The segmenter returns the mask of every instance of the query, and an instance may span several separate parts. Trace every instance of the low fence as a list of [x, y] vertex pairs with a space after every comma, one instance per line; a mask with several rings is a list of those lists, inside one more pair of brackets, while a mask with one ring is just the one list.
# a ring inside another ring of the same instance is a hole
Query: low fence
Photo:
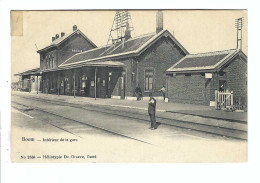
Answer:
[[216, 90], [215, 93], [215, 108], [217, 109], [221, 108], [225, 108], [232, 107], [233, 105], [233, 93], [231, 90], [230, 92], [228, 91], [223, 92], [219, 91]]

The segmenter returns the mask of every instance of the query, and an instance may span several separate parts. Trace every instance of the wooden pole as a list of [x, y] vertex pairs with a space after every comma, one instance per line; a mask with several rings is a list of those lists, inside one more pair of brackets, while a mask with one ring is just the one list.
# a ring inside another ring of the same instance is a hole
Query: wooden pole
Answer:
[[47, 90], [46, 94], [48, 95], [49, 87], [49, 74], [48, 72], [47, 79]]
[[29, 74], [29, 80], [28, 81], [29, 85], [28, 83], [29, 87], [29, 94], [31, 91], [31, 86], [32, 88], [31, 81], [32, 83], [31, 78], [31, 76]]
[[233, 106], [233, 91], [231, 91], [231, 106]]
[[37, 76], [37, 95], [38, 93], [38, 74]]
[[97, 66], [95, 69], [95, 99], [96, 101], [97, 91]]
[[74, 72], [74, 81], [73, 86], [74, 84], [73, 88], [74, 88], [73, 94], [74, 92], [74, 99], [75, 97], [75, 69]]
[[58, 86], [58, 97], [60, 94], [60, 83], [61, 85], [60, 78], [60, 71], [58, 71], [57, 75], [58, 73], [58, 82], [57, 80]]
[[219, 108], [218, 107], [218, 104], [217, 106], [218, 102], [218, 92], [219, 91], [215, 90], [215, 109]]
[[138, 64], [138, 60], [136, 63], [136, 80], [135, 78], [137, 86], [139, 86], [139, 75]]

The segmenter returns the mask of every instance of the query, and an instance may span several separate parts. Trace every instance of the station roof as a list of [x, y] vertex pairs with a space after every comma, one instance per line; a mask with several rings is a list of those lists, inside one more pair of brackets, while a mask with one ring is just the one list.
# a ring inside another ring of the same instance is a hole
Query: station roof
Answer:
[[31, 75], [38, 74], [40, 73], [40, 68], [34, 68], [36, 69], [31, 69], [21, 73], [15, 74], [15, 76]]
[[104, 46], [102, 47], [96, 48], [83, 52], [76, 54], [68, 59], [63, 63], [59, 66], [59, 68], [63, 68], [70, 67], [72, 68], [80, 66], [85, 63], [95, 61], [117, 59], [121, 57], [128, 57], [137, 56], [139, 55], [148, 48], [155, 42], [159, 39], [164, 36], [166, 37], [170, 37], [177, 46], [186, 54], [188, 54], [188, 52], [173, 36], [168, 30], [162, 30], [161, 32], [157, 33], [153, 33], [147, 34], [137, 37], [131, 38], [125, 41], [123, 41], [115, 45]]
[[[62, 63], [62, 64], [55, 68], [51, 68], [46, 70], [42, 70], [42, 72], [50, 72], [54, 71], [61, 70], [76, 68], [84, 66], [100, 66], [119, 67], [123, 67], [126, 65], [121, 62], [114, 60], [119, 60], [123, 57], [126, 58], [126, 57], [130, 58], [131, 57], [138, 56], [142, 53], [154, 43], [158, 40], [163, 37], [169, 37], [173, 41], [175, 45], [179, 47], [181, 51], [185, 54], [189, 54], [187, 50], [182, 46], [168, 30], [163, 30], [158, 33], [152, 33], [146, 34], [123, 41], [114, 45], [110, 45], [91, 49], [74, 55]], [[82, 32], [78, 30], [66, 36], [61, 37], [54, 41], [48, 46], [38, 51], [38, 53], [53, 46], [60, 44], [78, 31], [80, 33]], [[25, 74], [26, 76], [26, 70]], [[39, 71], [40, 73], [40, 68]]]
[[68, 34], [66, 34], [63, 36], [56, 39], [52, 42], [49, 44], [45, 46], [41, 49], [36, 52], [39, 53], [50, 48], [58, 46], [65, 41], [71, 37], [76, 34], [79, 34], [83, 36], [92, 46], [97, 47], [87, 36], [78, 29]]
[[206, 70], [216, 70], [220, 68], [226, 63], [239, 54], [243, 56], [243, 58], [247, 59], [246, 56], [241, 50], [237, 49], [232, 49], [228, 50], [212, 52], [195, 54], [191, 54], [187, 55], [167, 70], [167, 72], [190, 72]]

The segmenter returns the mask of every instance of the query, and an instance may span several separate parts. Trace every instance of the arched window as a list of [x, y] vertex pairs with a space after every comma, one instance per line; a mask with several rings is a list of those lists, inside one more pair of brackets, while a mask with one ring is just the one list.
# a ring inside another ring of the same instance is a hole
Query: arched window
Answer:
[[54, 69], [54, 57], [52, 57], [52, 66]]

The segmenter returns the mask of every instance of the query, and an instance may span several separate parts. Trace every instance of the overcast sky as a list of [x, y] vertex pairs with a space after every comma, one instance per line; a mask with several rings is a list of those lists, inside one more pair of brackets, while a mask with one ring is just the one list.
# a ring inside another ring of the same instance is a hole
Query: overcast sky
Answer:
[[[115, 13], [115, 11], [23, 11], [23, 36], [12, 36], [12, 53], [11, 57], [12, 61], [12, 74], [39, 67], [40, 60], [35, 44], [36, 44], [39, 49], [51, 43], [51, 37], [58, 33], [65, 32], [65, 34], [72, 33], [72, 25], [77, 25], [82, 32], [98, 46], [106, 45]], [[163, 11], [164, 17], [164, 28], [169, 30], [172, 34], [174, 30], [174, 37], [191, 53], [196, 53], [223, 50], [236, 48], [236, 39], [235, 18], [244, 17], [245, 22], [243, 30], [243, 50], [247, 55], [247, 12], [240, 10], [225, 10], [211, 11], [207, 10], [203, 11], [195, 10], [169, 10]], [[133, 36], [137, 36], [155, 31], [156, 25], [156, 11], [130, 11], [134, 28]]]

